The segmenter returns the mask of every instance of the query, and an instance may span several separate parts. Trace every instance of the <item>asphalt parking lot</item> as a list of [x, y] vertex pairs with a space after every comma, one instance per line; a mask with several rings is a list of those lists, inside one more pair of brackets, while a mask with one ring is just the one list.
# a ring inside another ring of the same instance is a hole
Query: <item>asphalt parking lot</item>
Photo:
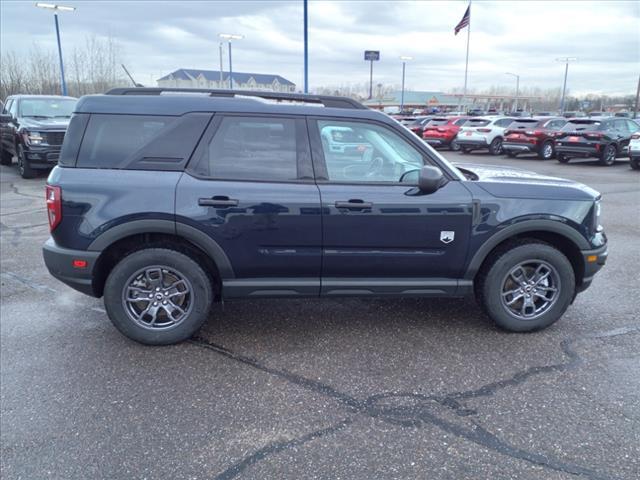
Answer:
[[496, 330], [470, 300], [363, 300], [357, 299], [236, 301], [218, 307], [197, 338], [178, 346], [154, 348], [141, 346], [120, 335], [107, 320], [101, 301], [77, 293], [47, 275], [41, 256], [41, 246], [48, 236], [43, 189], [45, 178], [21, 180], [13, 168], [1, 167], [0, 197], [1, 279], [1, 470], [3, 479], [143, 479], [307, 479], [636, 479], [640, 477], [640, 197], [640, 174], [621, 161], [612, 167], [601, 167], [592, 162], [561, 163], [521, 158], [491, 157], [485, 154], [460, 155], [444, 152], [451, 160], [516, 166], [581, 181], [603, 192], [603, 221], [610, 240], [610, 260], [588, 291], [578, 297], [562, 320], [543, 332], [513, 335]]

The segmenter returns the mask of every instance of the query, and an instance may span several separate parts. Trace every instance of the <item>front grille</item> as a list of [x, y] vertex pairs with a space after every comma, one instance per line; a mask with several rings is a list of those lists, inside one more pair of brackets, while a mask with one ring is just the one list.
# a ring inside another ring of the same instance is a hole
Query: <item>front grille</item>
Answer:
[[60, 132], [45, 132], [45, 136], [46, 142], [47, 144], [57, 146], [62, 145], [64, 138], [65, 134], [64, 130]]

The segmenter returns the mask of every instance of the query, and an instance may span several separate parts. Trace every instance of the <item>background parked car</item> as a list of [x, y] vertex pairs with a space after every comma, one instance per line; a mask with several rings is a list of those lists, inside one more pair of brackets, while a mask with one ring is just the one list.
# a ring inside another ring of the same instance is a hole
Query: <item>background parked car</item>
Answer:
[[586, 117], [586, 113], [579, 111], [566, 111], [561, 115], [565, 118], [581, 118]]
[[519, 154], [524, 153], [536, 153], [539, 158], [546, 160], [553, 158], [555, 154], [554, 145], [554, 138], [556, 133], [567, 123], [566, 119], [557, 117], [547, 118], [538, 118], [525, 119], [519, 119], [512, 123], [504, 133], [503, 150], [511, 157], [515, 157]]
[[425, 126], [434, 118], [432, 114], [427, 116], [422, 116], [418, 117], [411, 123], [406, 126], [417, 135], [421, 138]]
[[556, 136], [555, 147], [557, 154], [557, 159], [562, 163], [566, 163], [572, 158], [584, 158], [593, 157], [598, 158], [602, 165], [612, 165], [615, 161], [616, 157], [627, 152], [631, 136], [640, 130], [640, 126], [632, 120], [621, 118], [606, 118], [602, 119], [571, 119]]
[[511, 117], [498, 117], [477, 117], [468, 119], [460, 129], [456, 139], [463, 153], [468, 153], [473, 150], [482, 149], [488, 149], [490, 154], [499, 155], [502, 151], [502, 147], [504, 135], [504, 131], [515, 119]]
[[19, 174], [24, 178], [31, 178], [35, 176], [38, 170], [49, 169], [56, 165], [67, 127], [72, 113], [78, 100], [72, 97], [32, 95], [15, 95], [7, 97], [2, 113], [7, 116], [0, 126], [0, 132], [2, 144], [1, 160], [3, 165], [11, 165], [13, 156], [17, 157]]
[[629, 146], [629, 151], [630, 165], [632, 169], [636, 170], [640, 170], [640, 131], [632, 134], [630, 139]]
[[471, 117], [461, 116], [454, 116], [452, 117], [434, 117], [424, 128], [422, 137], [426, 142], [435, 147], [445, 146], [454, 151], [460, 150], [460, 146], [456, 140], [456, 137], [461, 127]]

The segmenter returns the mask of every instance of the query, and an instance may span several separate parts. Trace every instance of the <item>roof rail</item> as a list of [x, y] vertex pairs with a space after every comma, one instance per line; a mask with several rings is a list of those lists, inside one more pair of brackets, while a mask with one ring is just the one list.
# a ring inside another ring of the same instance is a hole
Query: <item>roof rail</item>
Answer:
[[148, 87], [124, 87], [122, 88], [113, 88], [106, 92], [107, 95], [160, 95], [165, 92], [186, 93], [199, 93], [208, 94], [212, 97], [233, 97], [237, 96], [246, 97], [257, 97], [270, 100], [283, 101], [292, 101], [321, 104], [327, 107], [350, 109], [368, 109], [358, 101], [345, 97], [305, 94], [254, 91], [236, 90], [210, 89], [204, 89]]

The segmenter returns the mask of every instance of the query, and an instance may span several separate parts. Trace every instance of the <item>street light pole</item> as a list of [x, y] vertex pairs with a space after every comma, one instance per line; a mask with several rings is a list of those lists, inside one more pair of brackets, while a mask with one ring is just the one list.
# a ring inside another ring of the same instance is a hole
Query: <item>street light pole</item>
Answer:
[[516, 74], [508, 72], [505, 72], [506, 75], [510, 75], [515, 77], [516, 79], [516, 89], [514, 107], [513, 111], [516, 112], [518, 111], [519, 90], [519, 82], [520, 76]]
[[74, 11], [76, 7], [71, 7], [54, 4], [46, 3], [36, 3], [36, 7], [41, 8], [52, 10], [54, 11], [54, 18], [56, 34], [58, 54], [59, 54], [60, 71], [61, 79], [61, 87], [62, 95], [65, 96], [67, 95], [67, 90], [64, 71], [64, 67], [62, 53], [59, 26], [58, 16], [57, 11]]
[[413, 57], [407, 56], [399, 56], [402, 61], [402, 79], [401, 100], [400, 111], [401, 113], [404, 109], [404, 102], [405, 82], [406, 61], [412, 60]]
[[560, 113], [564, 113], [565, 105], [565, 100], [566, 90], [568, 71], [569, 62], [578, 60], [574, 57], [563, 57], [561, 58], [557, 58], [556, 61], [565, 63], [565, 70], [563, 86], [561, 101], [560, 106]]
[[234, 34], [219, 34], [219, 37], [228, 41], [229, 61], [229, 89], [232, 90], [233, 88], [233, 82], [232, 75], [233, 77], [232, 62], [232, 40], [239, 40], [244, 38], [244, 35]]

